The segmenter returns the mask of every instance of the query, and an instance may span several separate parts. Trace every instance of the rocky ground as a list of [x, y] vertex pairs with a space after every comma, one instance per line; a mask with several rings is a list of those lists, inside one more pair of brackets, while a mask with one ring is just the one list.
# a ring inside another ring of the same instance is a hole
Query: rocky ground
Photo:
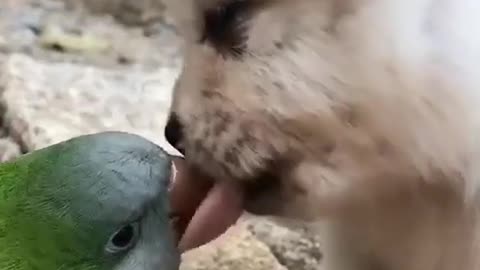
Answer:
[[[169, 24], [168, 13], [159, 0], [0, 0], [0, 160], [4, 161], [19, 155], [77, 135], [108, 130], [121, 130], [140, 134], [160, 144], [168, 150], [173, 151], [165, 142], [162, 136], [173, 83], [181, 63], [181, 56], [178, 48], [179, 40], [173, 27]], [[241, 221], [222, 237], [212, 243], [184, 255], [183, 270], [238, 270], [303, 270], [321, 269], [321, 241], [312, 236], [305, 228], [280, 226], [272, 220], [245, 215]]]

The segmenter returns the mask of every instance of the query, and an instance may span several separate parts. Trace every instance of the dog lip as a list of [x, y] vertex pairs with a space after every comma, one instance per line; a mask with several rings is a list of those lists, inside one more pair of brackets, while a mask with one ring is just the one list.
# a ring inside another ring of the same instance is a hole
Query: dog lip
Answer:
[[172, 225], [177, 235], [178, 241], [182, 238], [189, 224], [197, 209], [213, 185], [214, 183], [200, 177], [196, 177], [195, 181], [184, 181], [193, 177], [192, 173], [185, 163], [182, 157], [175, 156], [177, 157], [172, 157], [172, 173], [168, 189], [170, 202], [170, 208], [169, 217], [173, 224]]
[[235, 182], [229, 181], [219, 181], [213, 186], [197, 209], [188, 226], [179, 244], [179, 250], [184, 251], [198, 247], [216, 239], [228, 230], [233, 225], [234, 225], [243, 212], [243, 202], [244, 198], [242, 190]]
[[169, 189], [169, 193], [171, 205], [171, 210], [170, 214], [172, 225], [176, 233], [178, 248], [183, 252], [200, 246], [214, 240], [225, 232], [231, 226], [236, 222], [243, 212], [243, 203], [244, 199], [243, 188], [238, 182], [225, 179], [218, 181], [213, 181], [199, 169], [190, 165], [182, 158], [174, 159], [171, 187]]

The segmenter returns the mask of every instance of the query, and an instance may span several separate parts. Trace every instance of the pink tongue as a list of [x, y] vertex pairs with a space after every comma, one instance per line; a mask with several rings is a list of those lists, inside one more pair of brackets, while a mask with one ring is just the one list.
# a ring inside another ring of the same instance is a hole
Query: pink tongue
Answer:
[[188, 225], [184, 234], [179, 243], [179, 248], [182, 252], [205, 244], [214, 239], [225, 232], [229, 227], [235, 223], [242, 213], [243, 195], [240, 188], [234, 184], [228, 181], [223, 181], [216, 184], [209, 192], [196, 211]]

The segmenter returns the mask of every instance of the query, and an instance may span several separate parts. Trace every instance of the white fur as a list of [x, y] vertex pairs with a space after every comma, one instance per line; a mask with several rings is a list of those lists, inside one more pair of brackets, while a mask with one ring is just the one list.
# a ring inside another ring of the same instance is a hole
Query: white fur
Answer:
[[[328, 258], [330, 269], [447, 270], [480, 270], [479, 236], [480, 130], [480, 0], [266, 0], [250, 22], [247, 45], [248, 53], [239, 61], [221, 59], [211, 47], [193, 42], [201, 29], [201, 9], [190, 1], [170, 0], [171, 9], [186, 40], [186, 66], [180, 78], [181, 85], [175, 93], [173, 108], [193, 133], [208, 125], [200, 116], [213, 108], [221, 108], [239, 117], [231, 122], [254, 123], [251, 133], [260, 141], [282, 154], [297, 153], [296, 165], [282, 181], [304, 187], [306, 194], [286, 201], [287, 208], [306, 218], [318, 218], [327, 222], [326, 230], [333, 252]], [[240, 151], [241, 165], [235, 175], [252, 173], [263, 165], [262, 158], [273, 154], [263, 148], [256, 152]], [[205, 83], [205, 78], [216, 79], [215, 90], [232, 104], [228, 105], [201, 99], [198, 91]], [[188, 157], [198, 164], [211, 167], [212, 175], [222, 164], [202, 163], [201, 154]], [[233, 132], [227, 137], [210, 139], [227, 148], [237, 133]], [[322, 147], [331, 143], [336, 147], [327, 155]], [[274, 42], [281, 42], [286, 48], [278, 49]], [[278, 128], [271, 119], [283, 124]], [[258, 89], [267, 90], [260, 95]]]

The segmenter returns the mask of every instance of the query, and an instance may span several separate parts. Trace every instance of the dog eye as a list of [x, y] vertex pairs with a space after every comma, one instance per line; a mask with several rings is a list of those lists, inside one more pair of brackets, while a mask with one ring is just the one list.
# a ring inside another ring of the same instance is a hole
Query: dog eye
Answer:
[[249, 1], [245, 0], [230, 0], [225, 3], [208, 10], [204, 14], [204, 31], [201, 40], [202, 43], [209, 42], [222, 56], [239, 56], [246, 50], [247, 28], [247, 22], [250, 8]]

